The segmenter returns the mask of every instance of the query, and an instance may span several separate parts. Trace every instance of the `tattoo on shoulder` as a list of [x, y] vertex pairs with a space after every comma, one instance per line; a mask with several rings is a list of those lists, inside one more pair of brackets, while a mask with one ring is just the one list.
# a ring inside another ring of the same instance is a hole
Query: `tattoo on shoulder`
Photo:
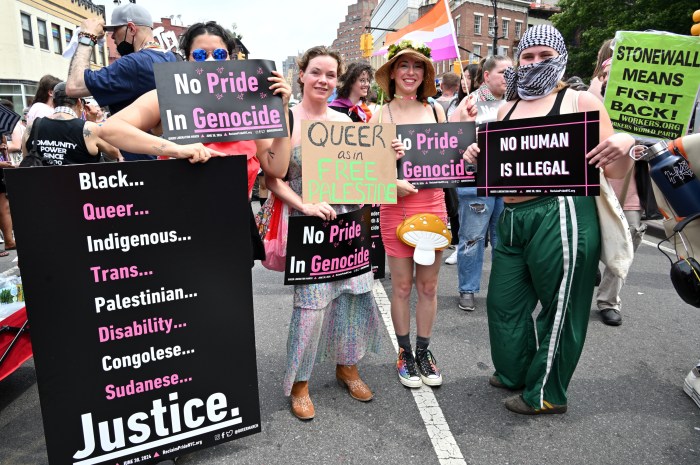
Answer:
[[86, 138], [90, 137], [92, 134], [92, 133], [88, 127], [86, 125], [83, 130], [83, 136]]
[[276, 154], [272, 151], [268, 149], [267, 152], [270, 158], [273, 159], [274, 159], [275, 155]]

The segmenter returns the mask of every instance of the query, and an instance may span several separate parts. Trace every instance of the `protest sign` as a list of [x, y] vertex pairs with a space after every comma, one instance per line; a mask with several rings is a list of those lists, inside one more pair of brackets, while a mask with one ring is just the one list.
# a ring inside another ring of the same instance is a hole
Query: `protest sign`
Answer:
[[383, 279], [385, 276], [385, 264], [386, 260], [385, 249], [383, 244], [383, 240], [381, 236], [380, 219], [380, 205], [374, 203], [371, 208], [371, 231], [370, 235], [371, 239], [371, 243], [370, 258], [372, 270], [375, 279]]
[[269, 90], [271, 71], [275, 69], [274, 62], [267, 60], [235, 60], [223, 61], [157, 63], [154, 68], [164, 139], [185, 144], [200, 142], [220, 142], [283, 137], [287, 135], [287, 126], [281, 97], [275, 95]]
[[484, 123], [490, 122], [497, 121], [497, 116], [499, 108], [504, 104], [505, 104], [505, 100], [498, 100], [494, 101], [485, 101], [476, 103], [477, 113], [475, 124], [478, 126]]
[[615, 129], [642, 138], [652, 140], [676, 138], [686, 134], [699, 89], [700, 79], [700, 38], [657, 32], [640, 32], [618, 31], [615, 38], [615, 47], [605, 95], [605, 104]]
[[338, 215], [334, 221], [326, 221], [318, 217], [304, 216], [293, 216], [289, 218], [287, 248], [287, 258], [285, 270], [285, 284], [308, 284], [335, 281], [352, 277], [371, 271], [370, 257], [371, 243], [371, 206], [367, 205], [362, 208], [348, 213]]
[[365, 124], [324, 121], [310, 121], [304, 120], [301, 129], [303, 162], [302, 167], [302, 192], [304, 202], [315, 203], [324, 201], [331, 204], [396, 204], [396, 155], [391, 146], [392, 140], [396, 137], [395, 126], [391, 124]]
[[467, 147], [475, 141], [475, 123], [437, 123], [402, 125], [397, 126], [397, 137], [402, 140], [405, 148], [405, 155], [398, 162], [398, 178], [408, 181], [417, 189], [432, 188], [467, 187], [476, 183], [475, 167], [463, 160], [463, 154]]
[[[184, 160], [80, 165], [16, 169], [5, 178], [14, 198], [13, 221], [22, 262], [23, 287], [28, 309], [49, 464], [64, 465], [153, 463], [261, 431], [254, 336], [249, 219], [245, 157], [225, 157], [194, 165]], [[231, 369], [231, 354], [236, 354], [236, 369]], [[41, 202], [34, 201], [37, 192], [45, 192]]]
[[479, 131], [478, 140], [480, 151], [477, 161], [477, 196], [553, 196], [560, 195], [593, 196], [600, 195], [599, 170], [588, 163], [585, 155], [599, 143], [599, 114], [598, 111], [486, 123], [484, 129]]

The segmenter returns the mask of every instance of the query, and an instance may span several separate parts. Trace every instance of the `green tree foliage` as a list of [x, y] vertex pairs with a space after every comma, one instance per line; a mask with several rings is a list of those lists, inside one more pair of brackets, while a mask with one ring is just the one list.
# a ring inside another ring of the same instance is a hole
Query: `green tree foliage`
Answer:
[[692, 14], [699, 6], [698, 0], [559, 0], [558, 5], [561, 9], [561, 13], [553, 15], [550, 19], [565, 38], [569, 54], [567, 69], [567, 75], [571, 76], [575, 75], [587, 78], [591, 76], [596, 64], [598, 50], [604, 41], [614, 37], [617, 30], [635, 31], [656, 30], [688, 35], [692, 24]]

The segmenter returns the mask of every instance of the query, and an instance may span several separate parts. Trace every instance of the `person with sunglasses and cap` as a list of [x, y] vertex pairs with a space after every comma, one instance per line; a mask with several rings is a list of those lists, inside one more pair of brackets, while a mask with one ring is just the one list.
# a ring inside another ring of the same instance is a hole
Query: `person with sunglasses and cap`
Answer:
[[[163, 49], [153, 36], [153, 21], [150, 12], [142, 6], [129, 2], [114, 9], [111, 19], [111, 24], [106, 26], [101, 18], [88, 18], [81, 23], [77, 49], [72, 58], [66, 83], [67, 95], [71, 97], [84, 97], [93, 96], [101, 106], [108, 106], [113, 115], [126, 107], [142, 95], [156, 88], [153, 69], [154, 63], [171, 62], [177, 61], [177, 55]], [[90, 57], [97, 42], [103, 39], [106, 30], [110, 32], [121, 57], [109, 65], [97, 70], [91, 70]], [[152, 156], [123, 151], [124, 160], [154, 159]]]
[[[601, 249], [599, 224], [594, 197], [504, 197], [505, 207], [498, 224], [500, 240], [494, 251], [487, 300], [487, 311], [492, 358], [496, 372], [488, 379], [491, 386], [513, 391], [522, 389], [522, 393], [505, 399], [505, 408], [516, 413], [528, 415], [565, 413], [568, 405], [567, 390], [582, 351], [586, 335], [596, 273]], [[607, 178], [623, 178], [633, 162], [626, 154], [634, 142], [627, 134], [614, 134], [610, 119], [602, 103], [590, 93], [569, 90], [562, 81], [568, 57], [564, 40], [559, 31], [549, 25], [538, 25], [526, 30], [517, 48], [518, 67], [506, 70], [506, 104], [499, 109], [498, 120], [506, 120], [591, 111], [599, 111], [600, 143], [585, 156], [590, 164], [603, 169]], [[471, 144], [465, 152], [465, 160], [475, 164], [479, 151], [478, 144]], [[542, 308], [534, 321], [532, 314], [539, 302]]]
[[[165, 157], [171, 157], [178, 152], [178, 144], [158, 138], [155, 143], [149, 131], [159, 135], [162, 131], [158, 95], [155, 89], [141, 96], [133, 103], [108, 119], [100, 128], [100, 134], [122, 150], [142, 150], [147, 153]], [[265, 172], [278, 177], [285, 177], [289, 159], [290, 148], [288, 136], [279, 138], [206, 143], [206, 155], [221, 156], [228, 154], [239, 154], [247, 157], [248, 197], [250, 198], [255, 180], [261, 167]], [[213, 21], [191, 25], [179, 38], [179, 44], [181, 51], [188, 61], [227, 60], [231, 57], [235, 46], [234, 38], [220, 25]], [[277, 70], [267, 79], [271, 83], [269, 89], [275, 95], [281, 95], [284, 106], [283, 115], [288, 115], [288, 104], [291, 93], [291, 87]], [[264, 249], [251, 212], [252, 259], [264, 259]], [[199, 147], [203, 144], [190, 144]]]

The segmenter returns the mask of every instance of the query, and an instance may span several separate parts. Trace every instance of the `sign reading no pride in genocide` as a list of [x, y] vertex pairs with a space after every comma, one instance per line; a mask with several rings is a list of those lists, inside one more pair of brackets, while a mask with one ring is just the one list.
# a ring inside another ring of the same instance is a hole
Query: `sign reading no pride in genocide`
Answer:
[[396, 204], [396, 155], [390, 144], [396, 136], [395, 124], [363, 124], [304, 120], [301, 129], [303, 162], [302, 166], [302, 196], [304, 202], [315, 203], [324, 201], [330, 204]]
[[[251, 270], [250, 244], [245, 157], [225, 157], [194, 165], [184, 160], [102, 164], [18, 169], [7, 175], [8, 191], [14, 196], [13, 220], [22, 259], [22, 274], [32, 332], [33, 346], [49, 461], [50, 465], [152, 463], [261, 431], [254, 336]], [[48, 193], [39, 204], [32, 200], [38, 191]], [[51, 225], [51, 239], [47, 241], [47, 225]], [[206, 199], [226, 199], [225, 204]], [[236, 369], [230, 368], [235, 355]]]
[[674, 139], [686, 134], [700, 86], [700, 39], [696, 37], [657, 32], [638, 32], [618, 31], [616, 35], [611, 68], [605, 96], [605, 104], [615, 129], [646, 139]]
[[398, 162], [398, 177], [409, 182], [418, 189], [426, 188], [467, 187], [476, 183], [475, 167], [464, 160], [462, 155], [466, 149], [475, 139], [475, 123], [442, 123], [401, 125], [397, 126], [397, 135], [402, 141], [405, 148], [405, 154]]
[[371, 270], [371, 205], [367, 205], [355, 211], [338, 215], [334, 221], [326, 221], [318, 217], [302, 216], [293, 216], [289, 218], [287, 250], [287, 258], [285, 270], [285, 284], [305, 284], [335, 281], [356, 276]]
[[275, 95], [269, 90], [271, 71], [275, 69], [274, 62], [267, 60], [221, 61], [160, 63], [154, 66], [164, 139], [180, 143], [217, 142], [283, 137], [287, 135], [286, 120], [281, 97]]
[[599, 114], [598, 111], [485, 123], [485, 129], [479, 130], [478, 139], [480, 153], [477, 159], [477, 196], [502, 196], [561, 195], [594, 196], [599, 195], [600, 184], [599, 171], [584, 156], [599, 143]]

